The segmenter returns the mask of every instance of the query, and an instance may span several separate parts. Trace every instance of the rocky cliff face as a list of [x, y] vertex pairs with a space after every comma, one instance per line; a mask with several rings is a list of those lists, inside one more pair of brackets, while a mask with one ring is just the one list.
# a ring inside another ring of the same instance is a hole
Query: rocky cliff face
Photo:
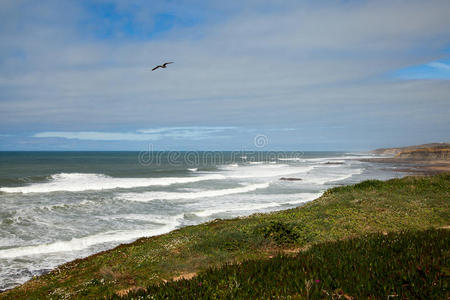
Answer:
[[403, 150], [396, 154], [396, 157], [400, 158], [420, 160], [450, 160], [450, 147], [448, 148], [429, 148], [409, 150]]
[[388, 155], [392, 155], [399, 158], [422, 159], [434, 159], [445, 160], [449, 159], [449, 155], [450, 143], [432, 143], [428, 144], [418, 145], [412, 146], [392, 148], [385, 148], [377, 149], [370, 152], [375, 154]]
[[383, 155], [394, 155], [398, 154], [401, 150], [401, 148], [381, 148], [379, 149], [378, 149], [371, 151], [371, 153]]

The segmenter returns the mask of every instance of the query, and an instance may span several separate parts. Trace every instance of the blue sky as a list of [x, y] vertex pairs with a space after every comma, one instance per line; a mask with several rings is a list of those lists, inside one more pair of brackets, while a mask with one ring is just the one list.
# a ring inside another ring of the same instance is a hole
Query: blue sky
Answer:
[[450, 59], [443, 59], [441, 60], [434, 61], [424, 64], [416, 65], [399, 70], [394, 73], [394, 77], [404, 79], [406, 80], [411, 79], [419, 79], [417, 80], [424, 79], [450, 79]]
[[[0, 150], [146, 150], [150, 144], [154, 149], [169, 150], [365, 150], [381, 147], [450, 141], [450, 1], [434, 1], [252, 1], [148, 1], [126, 0], [58, 1], [5, 0], [0, 3]], [[151, 67], [165, 61], [175, 61], [166, 69], [152, 72]], [[257, 136], [266, 136], [264, 148], [256, 147], [254, 141]]]

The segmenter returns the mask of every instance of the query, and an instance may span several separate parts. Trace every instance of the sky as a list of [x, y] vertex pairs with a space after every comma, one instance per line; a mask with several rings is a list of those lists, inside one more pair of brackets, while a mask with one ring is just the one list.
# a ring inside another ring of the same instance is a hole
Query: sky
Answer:
[[[1, 0], [0, 5], [0, 150], [144, 150], [150, 148], [157, 150], [284, 150], [300, 151], [325, 150], [363, 151], [377, 148], [450, 141], [450, 0], [300, 1], [253, 0], [235, 1], [195, 0], [188, 1], [86, 0]], [[167, 61], [175, 62], [165, 69], [151, 70], [154, 66]]]

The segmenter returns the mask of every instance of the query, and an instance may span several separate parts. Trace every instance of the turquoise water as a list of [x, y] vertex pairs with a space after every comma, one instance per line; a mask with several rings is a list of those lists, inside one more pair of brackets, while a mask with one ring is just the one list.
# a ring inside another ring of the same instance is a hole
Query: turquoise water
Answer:
[[[132, 241], [140, 237], [161, 234], [183, 226], [201, 223], [217, 218], [228, 218], [295, 207], [320, 196], [329, 187], [358, 182], [370, 178], [385, 179], [404, 175], [375, 164], [358, 161], [365, 155], [336, 152], [71, 152], [0, 152], [0, 289], [10, 288], [47, 271], [62, 263], [116, 246], [121, 243]], [[301, 177], [302, 181], [284, 181], [282, 177]]]

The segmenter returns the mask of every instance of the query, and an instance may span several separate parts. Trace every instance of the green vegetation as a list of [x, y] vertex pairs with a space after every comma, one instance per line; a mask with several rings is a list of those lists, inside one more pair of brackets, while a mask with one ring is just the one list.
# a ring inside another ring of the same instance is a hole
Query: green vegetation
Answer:
[[283, 222], [279, 221], [272, 221], [268, 224], [264, 224], [257, 227], [256, 234], [260, 233], [266, 238], [270, 238], [278, 245], [282, 245], [291, 244], [297, 242], [301, 236], [297, 229], [299, 225], [295, 226], [291, 223], [292, 224], [287, 224]]
[[129, 294], [127, 299], [289, 299], [319, 299], [356, 298], [365, 299], [369, 298], [384, 299], [390, 297], [394, 299], [446, 299], [449, 294], [450, 264], [450, 231], [430, 229], [426, 231], [377, 234], [335, 242], [328, 242], [312, 246], [309, 250], [290, 257], [277, 256], [271, 259], [245, 261], [241, 264], [229, 265], [219, 268], [213, 268], [201, 273], [193, 279], [169, 282], [161, 286], [155, 285], [150, 286], [144, 291]]
[[[192, 277], [194, 273], [212, 274], [211, 268], [217, 268], [227, 264], [238, 264], [234, 268], [251, 264], [248, 260], [256, 261], [263, 266], [264, 260], [279, 254], [293, 255], [305, 249], [309, 253], [315, 253], [318, 244], [356, 237], [371, 233], [397, 232], [404, 230], [422, 230], [447, 226], [450, 219], [450, 173], [427, 177], [407, 177], [384, 182], [371, 180], [354, 185], [330, 189], [321, 197], [299, 208], [266, 214], [256, 214], [248, 217], [229, 220], [218, 220], [195, 226], [186, 227], [161, 236], [140, 239], [133, 243], [65, 264], [45, 275], [36, 278], [12, 290], [0, 294], [1, 299], [59, 299], [75, 297], [98, 298], [112, 296], [116, 293], [122, 295], [150, 286], [154, 287], [175, 278]], [[340, 288], [346, 292], [360, 295], [359, 287], [348, 288], [352, 281], [344, 276], [333, 284], [318, 268], [312, 274], [323, 277], [315, 278], [302, 275], [307, 281], [318, 279], [327, 284], [321, 287], [331, 293]], [[304, 283], [299, 283], [298, 289], [294, 294], [305, 290]], [[394, 287], [397, 293], [403, 292], [395, 284], [386, 286], [386, 288]], [[336, 246], [336, 254], [342, 254], [341, 246]], [[360, 273], [349, 265], [346, 270]], [[336, 272], [331, 278], [338, 280]], [[404, 270], [405, 266], [399, 266], [398, 270]], [[179, 284], [189, 284], [181, 280]], [[406, 239], [415, 239], [410, 235]], [[351, 246], [342, 246], [345, 250]], [[407, 280], [416, 280], [409, 278], [406, 272]], [[351, 245], [343, 243], [335, 245]], [[334, 249], [331, 245], [327, 249]]]

